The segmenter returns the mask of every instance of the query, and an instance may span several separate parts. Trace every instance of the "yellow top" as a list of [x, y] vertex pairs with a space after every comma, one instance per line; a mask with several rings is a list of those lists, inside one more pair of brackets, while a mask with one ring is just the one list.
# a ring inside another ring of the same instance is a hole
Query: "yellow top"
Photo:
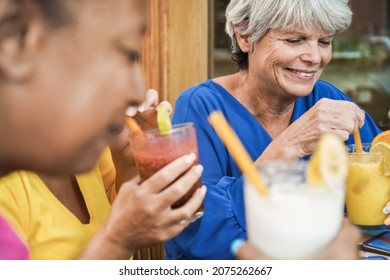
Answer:
[[20, 234], [25, 240], [29, 247], [31, 259], [74, 259], [106, 219], [110, 208], [109, 196], [111, 202], [115, 195], [115, 188], [114, 183], [115, 171], [108, 148], [104, 153], [99, 163], [90, 173], [75, 175], [90, 215], [90, 220], [89, 224], [84, 224], [67, 209], [52, 193], [46, 186], [37, 174], [24, 171], [15, 172], [0, 179], [0, 211]]

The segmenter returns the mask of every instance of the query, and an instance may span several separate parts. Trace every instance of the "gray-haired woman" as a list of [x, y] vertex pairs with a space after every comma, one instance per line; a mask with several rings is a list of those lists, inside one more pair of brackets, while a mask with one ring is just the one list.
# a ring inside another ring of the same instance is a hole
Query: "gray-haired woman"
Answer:
[[202, 179], [209, 189], [205, 199], [205, 214], [201, 220], [191, 225], [180, 235], [166, 244], [167, 257], [175, 259], [233, 259], [233, 254], [229, 250], [231, 242], [237, 238], [246, 239], [247, 235], [244, 209], [242, 173], [206, 119], [211, 111], [221, 110], [256, 163], [277, 159], [292, 160], [304, 159], [312, 153], [319, 138], [323, 133], [332, 132], [348, 143], [352, 142], [351, 133], [360, 128], [363, 142], [370, 142], [380, 131], [369, 116], [364, 113], [353, 101], [331, 84], [319, 80], [320, 75], [332, 57], [332, 38], [350, 26], [352, 14], [347, 0], [231, 0], [226, 11], [226, 30], [232, 42], [232, 59], [236, 62], [239, 71], [234, 74], [206, 81], [183, 92], [176, 103], [173, 122], [194, 122], [196, 126], [201, 162], [205, 168]]

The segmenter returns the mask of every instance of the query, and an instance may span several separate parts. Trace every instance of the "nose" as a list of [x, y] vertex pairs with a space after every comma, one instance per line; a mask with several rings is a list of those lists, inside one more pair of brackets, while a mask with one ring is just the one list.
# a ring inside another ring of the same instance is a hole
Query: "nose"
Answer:
[[131, 90], [129, 93], [129, 97], [132, 101], [133, 103], [137, 103], [139, 104], [145, 101], [146, 95], [146, 83], [140, 65], [136, 65], [138, 66], [135, 66], [135, 70], [132, 79], [133, 80], [132, 85], [133, 85]]
[[301, 58], [304, 62], [308, 62], [312, 64], [319, 64], [321, 61], [321, 50], [317, 43], [309, 43], [311, 44], [307, 44], [305, 48], [303, 54], [302, 52]]

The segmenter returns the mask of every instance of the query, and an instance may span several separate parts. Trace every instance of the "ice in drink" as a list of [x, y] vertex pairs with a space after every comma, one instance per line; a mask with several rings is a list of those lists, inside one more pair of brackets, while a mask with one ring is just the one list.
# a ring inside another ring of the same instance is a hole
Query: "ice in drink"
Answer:
[[249, 241], [268, 256], [277, 259], [305, 259], [310, 257], [324, 249], [336, 235], [341, 225], [343, 215], [345, 190], [343, 186], [312, 187], [307, 184], [305, 178], [306, 162], [287, 162], [275, 161], [258, 166], [262, 177], [269, 189], [269, 196], [262, 196], [246, 179], [244, 191], [247, 222]]

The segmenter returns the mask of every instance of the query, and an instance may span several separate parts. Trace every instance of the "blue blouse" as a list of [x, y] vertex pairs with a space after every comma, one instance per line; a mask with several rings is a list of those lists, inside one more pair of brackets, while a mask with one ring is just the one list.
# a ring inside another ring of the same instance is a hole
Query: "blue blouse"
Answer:
[[[200, 84], [184, 91], [177, 100], [173, 117], [173, 123], [191, 122], [195, 123], [199, 152], [199, 159], [204, 168], [202, 176], [202, 182], [208, 189], [204, 202], [205, 213], [203, 217], [190, 225], [179, 235], [165, 244], [166, 254], [166, 259], [235, 259], [230, 250], [230, 244], [236, 238], [247, 239], [243, 192], [243, 178], [242, 173], [218, 136], [214, 131], [207, 119], [210, 113], [216, 110], [221, 111], [236, 133], [253, 160], [257, 159], [271, 142], [272, 138], [262, 126], [241, 103], [222, 87], [210, 79]], [[338, 100], [352, 100], [335, 87], [325, 81], [318, 81], [311, 94], [296, 101], [292, 118], [293, 122], [306, 112], [321, 98], [328, 98]], [[362, 142], [370, 142], [380, 132], [371, 117], [366, 114], [365, 124], [360, 131]], [[347, 144], [354, 143], [352, 135], [348, 140]]]

